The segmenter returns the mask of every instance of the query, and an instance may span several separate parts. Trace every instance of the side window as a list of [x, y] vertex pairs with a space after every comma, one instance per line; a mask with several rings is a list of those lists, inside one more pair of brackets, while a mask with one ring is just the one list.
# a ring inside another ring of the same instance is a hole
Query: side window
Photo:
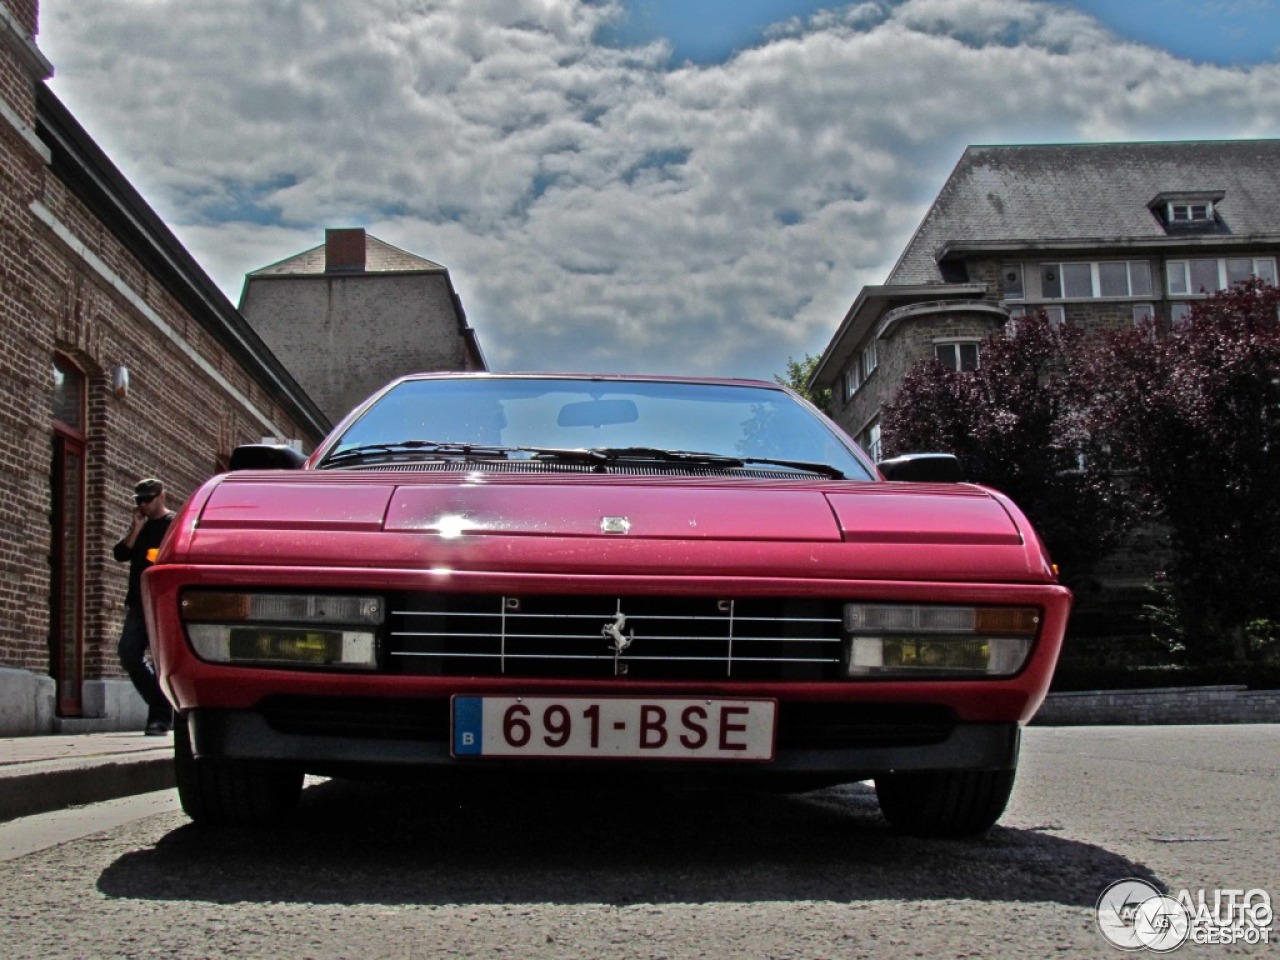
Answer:
[[856, 441], [871, 458], [877, 461], [882, 458], [881, 428], [879, 418], [877, 417], [857, 435]]
[[1191, 260], [1189, 263], [1190, 293], [1212, 293], [1220, 290], [1219, 273], [1219, 262], [1215, 260]]
[[978, 369], [979, 363], [979, 345], [975, 342], [935, 343], [934, 350], [936, 359], [950, 369], [960, 372], [968, 372]]
[[1041, 293], [1045, 298], [1060, 299], [1063, 297], [1060, 264], [1041, 264]]
[[1087, 263], [1067, 263], [1062, 265], [1062, 274], [1064, 295], [1068, 298], [1087, 298], [1093, 296], [1092, 275], [1091, 265]]
[[1022, 300], [1024, 296], [1024, 284], [1022, 263], [1008, 263], [1001, 266], [1001, 277], [1003, 296], [1005, 300]]

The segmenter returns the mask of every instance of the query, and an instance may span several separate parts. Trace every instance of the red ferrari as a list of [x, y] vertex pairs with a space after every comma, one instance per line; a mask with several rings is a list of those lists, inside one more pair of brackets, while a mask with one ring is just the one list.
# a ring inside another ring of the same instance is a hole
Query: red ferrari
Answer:
[[1047, 693], [1072, 600], [1025, 516], [999, 492], [948, 480], [958, 467], [949, 457], [906, 458], [878, 468], [841, 431], [792, 391], [764, 382], [579, 375], [438, 374], [402, 377], [355, 410], [308, 458], [277, 447], [247, 447], [189, 499], [144, 581], [146, 609], [162, 683], [176, 709], [176, 775], [182, 805], [197, 823], [258, 823], [280, 818], [298, 802], [304, 775], [379, 776], [395, 771], [660, 777], [764, 779], [795, 790], [873, 778], [883, 815], [902, 832], [940, 836], [980, 834], [1000, 818], [1012, 789], [1021, 731]]

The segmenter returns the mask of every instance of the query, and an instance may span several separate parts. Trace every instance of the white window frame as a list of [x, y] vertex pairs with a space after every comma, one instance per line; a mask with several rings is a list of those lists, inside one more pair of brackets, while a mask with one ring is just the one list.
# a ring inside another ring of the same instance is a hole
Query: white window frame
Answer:
[[[981, 363], [980, 338], [971, 338], [960, 337], [935, 340], [932, 345], [934, 358], [956, 372], [963, 372], [963, 361], [959, 349], [964, 346], [970, 346], [974, 347], [975, 364], [974, 369], [981, 369]], [[955, 347], [955, 365], [946, 363], [938, 354], [938, 347]]]
[[[1001, 286], [1002, 296], [1005, 301], [1020, 301], [1026, 299], [1025, 272], [1023, 263], [1003, 263], [1000, 268], [1001, 276]], [[1007, 279], [1011, 275], [1015, 275], [1018, 289], [1016, 294], [1009, 293]]]
[[1216, 214], [1213, 200], [1204, 199], [1188, 201], [1168, 201], [1166, 207], [1166, 222], [1170, 224], [1190, 224], [1211, 222]]
[[865, 348], [855, 354], [844, 374], [844, 381], [845, 401], [851, 400], [867, 381], [878, 365], [876, 340], [873, 338]]
[[1009, 308], [1009, 318], [1006, 322], [1004, 329], [1007, 337], [1011, 337], [1016, 334], [1020, 320], [1036, 312], [1044, 312], [1050, 324], [1057, 329], [1065, 325], [1065, 307], [1061, 305], [1045, 304], [1038, 305], [1017, 305]]
[[864, 451], [870, 456], [873, 461], [880, 461], [882, 453], [882, 438], [880, 418], [876, 417], [859, 432], [857, 441]]
[[[1041, 286], [1040, 293], [1043, 299], [1075, 301], [1090, 299], [1120, 300], [1141, 297], [1150, 297], [1154, 295], [1155, 285], [1154, 271], [1150, 260], [1137, 259], [1133, 260], [1072, 261], [1058, 261], [1042, 262], [1038, 264]], [[1127, 294], [1102, 294], [1101, 269], [1102, 264], [1125, 264]], [[1064, 276], [1065, 268], [1087, 266], [1090, 274], [1089, 291], [1087, 295], [1067, 295], [1065, 287]], [[1145, 264], [1147, 269], [1148, 289], [1144, 291], [1135, 291], [1134, 280], [1134, 264]], [[1043, 279], [1045, 270], [1051, 268], [1056, 270], [1059, 295], [1054, 296], [1046, 292]]]
[[875, 370], [878, 364], [877, 351], [877, 343], [873, 338], [864, 349], [861, 354], [862, 374], [862, 381], [865, 382]]
[[[1195, 257], [1166, 261], [1166, 288], [1169, 296], [1186, 297], [1199, 297], [1230, 289], [1227, 267], [1228, 260], [1252, 260], [1252, 276], [1257, 277], [1261, 276], [1260, 265], [1266, 265], [1272, 278], [1276, 276], [1276, 258], [1264, 256], [1260, 257], [1245, 257]], [[1215, 262], [1217, 267], [1217, 285], [1215, 289], [1202, 292], [1198, 289], [1191, 290], [1191, 262]]]
[[844, 380], [845, 401], [851, 400], [861, 385], [860, 364], [856, 360], [845, 369]]
[[1028, 312], [1033, 309], [1023, 305], [1009, 307], [1009, 315], [1004, 325], [1004, 333], [1006, 338], [1012, 338], [1017, 334], [1021, 320], [1027, 316]]
[[1152, 320], [1155, 316], [1155, 304], [1148, 302], [1146, 303], [1134, 303], [1132, 309], [1132, 320], [1135, 327], [1140, 326]]

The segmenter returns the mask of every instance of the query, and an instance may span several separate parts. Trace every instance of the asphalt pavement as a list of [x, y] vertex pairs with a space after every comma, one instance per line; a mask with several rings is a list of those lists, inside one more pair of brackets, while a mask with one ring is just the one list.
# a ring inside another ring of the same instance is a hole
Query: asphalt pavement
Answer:
[[148, 736], [140, 732], [103, 733], [0, 738], [0, 822], [80, 805], [171, 788], [174, 784], [172, 757], [173, 735]]

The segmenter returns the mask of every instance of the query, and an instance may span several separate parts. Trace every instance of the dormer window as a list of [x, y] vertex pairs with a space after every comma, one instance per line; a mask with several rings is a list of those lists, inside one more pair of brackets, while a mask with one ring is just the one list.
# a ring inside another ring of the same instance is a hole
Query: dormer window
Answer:
[[1185, 202], [1179, 203], [1171, 202], [1167, 203], [1167, 222], [1171, 224], [1188, 224], [1212, 221], [1214, 216], [1214, 203], [1207, 200], [1199, 202]]
[[1149, 208], [1168, 233], [1187, 232], [1214, 231], [1221, 226], [1218, 206], [1226, 194], [1222, 190], [1221, 191], [1161, 193], [1149, 202]]

